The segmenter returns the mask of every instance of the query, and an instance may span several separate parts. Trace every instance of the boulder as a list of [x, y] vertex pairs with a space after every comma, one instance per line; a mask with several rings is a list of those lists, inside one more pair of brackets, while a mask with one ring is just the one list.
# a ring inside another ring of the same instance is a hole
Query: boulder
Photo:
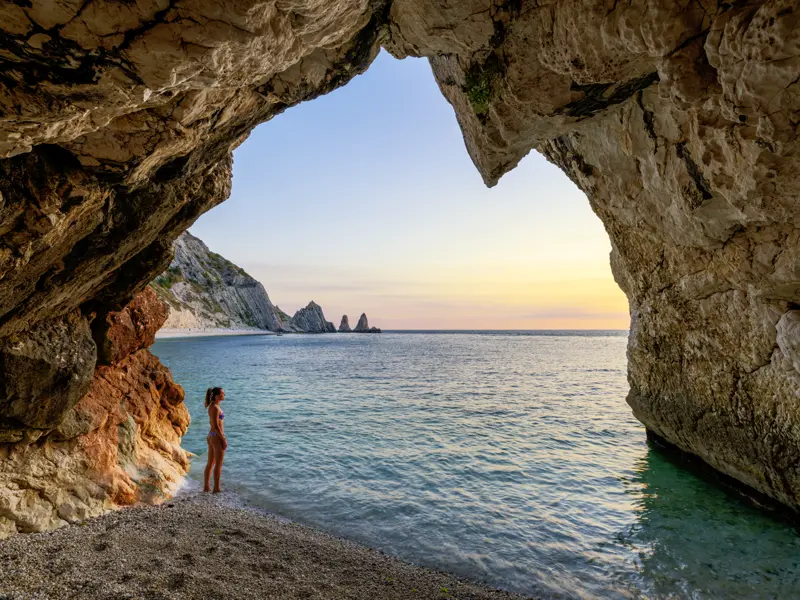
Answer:
[[26, 429], [46, 430], [54, 428], [61, 422], [65, 415], [86, 393], [91, 383], [96, 363], [96, 350], [88, 322], [80, 313], [72, 313], [63, 318], [45, 321], [25, 332], [5, 338], [0, 345], [0, 441], [19, 441]]
[[94, 338], [97, 345], [98, 363], [106, 365], [117, 363], [140, 349], [149, 347], [154, 343], [156, 332], [164, 325], [168, 315], [168, 306], [158, 298], [152, 289], [149, 287], [140, 293], [121, 311], [108, 313], [96, 319], [92, 326]]
[[189, 455], [179, 445], [189, 423], [189, 414], [183, 402], [183, 389], [173, 382], [168, 370], [148, 350], [141, 350], [114, 365], [98, 367], [91, 381], [88, 393], [75, 405], [56, 431], [33, 442], [11, 445], [4, 450], [0, 462], [0, 538], [20, 532], [46, 531], [102, 514], [114, 508], [139, 502], [157, 503], [169, 498], [177, 489], [189, 468]]

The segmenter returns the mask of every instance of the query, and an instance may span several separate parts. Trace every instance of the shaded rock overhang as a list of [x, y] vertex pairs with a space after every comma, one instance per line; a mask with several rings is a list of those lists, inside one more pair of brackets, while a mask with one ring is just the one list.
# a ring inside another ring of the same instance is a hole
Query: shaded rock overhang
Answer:
[[396, 57], [427, 56], [442, 93], [452, 105], [472, 160], [489, 186], [535, 148], [560, 167], [585, 193], [612, 240], [612, 272], [630, 300], [632, 319], [629, 347], [630, 403], [637, 417], [653, 432], [718, 469], [788, 505], [800, 506], [800, 317], [797, 132], [800, 115], [800, 8], [797, 1], [636, 0], [428, 1], [321, 0], [267, 1], [154, 0], [135, 2], [21, 0], [0, 7], [0, 339], [22, 336], [42, 322], [79, 312], [87, 319], [118, 309], [169, 264], [172, 240], [230, 192], [231, 153], [256, 126], [294, 105], [335, 89], [366, 69], [382, 46]]

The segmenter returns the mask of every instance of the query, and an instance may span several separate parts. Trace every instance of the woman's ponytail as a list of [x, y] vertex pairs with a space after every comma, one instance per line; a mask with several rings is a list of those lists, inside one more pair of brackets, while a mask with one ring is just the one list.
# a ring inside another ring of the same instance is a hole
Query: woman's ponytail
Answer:
[[205, 399], [205, 407], [208, 408], [214, 400], [221, 392], [223, 388], [217, 387], [208, 388], [206, 392]]

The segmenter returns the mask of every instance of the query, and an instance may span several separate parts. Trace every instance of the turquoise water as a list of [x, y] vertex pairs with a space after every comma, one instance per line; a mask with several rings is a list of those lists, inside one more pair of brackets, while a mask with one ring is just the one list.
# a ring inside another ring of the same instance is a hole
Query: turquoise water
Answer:
[[183, 444], [197, 454], [191, 478], [201, 477], [205, 460], [207, 420], [202, 404], [206, 387], [221, 384], [227, 391], [225, 428], [230, 442], [222, 481], [252, 502], [288, 517], [383, 550], [397, 556], [522, 593], [561, 598], [800, 598], [800, 538], [796, 530], [748, 507], [719, 488], [677, 466], [646, 444], [644, 430], [626, 406], [626, 337], [621, 333], [517, 333], [388, 333], [380, 335], [272, 336], [162, 340], [152, 348], [185, 388], [193, 422]]

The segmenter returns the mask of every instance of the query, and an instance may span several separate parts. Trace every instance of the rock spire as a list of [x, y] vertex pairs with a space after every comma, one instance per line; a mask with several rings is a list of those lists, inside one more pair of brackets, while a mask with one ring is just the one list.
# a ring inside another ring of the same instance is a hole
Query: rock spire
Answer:
[[360, 317], [356, 326], [353, 331], [360, 333], [369, 331], [369, 325], [367, 315], [363, 312]]

